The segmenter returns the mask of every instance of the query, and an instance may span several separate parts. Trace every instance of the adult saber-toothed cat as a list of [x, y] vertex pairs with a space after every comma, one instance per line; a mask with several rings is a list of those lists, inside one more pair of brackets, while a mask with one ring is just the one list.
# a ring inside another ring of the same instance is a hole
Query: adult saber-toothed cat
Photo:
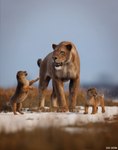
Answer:
[[68, 107], [64, 91], [63, 82], [68, 81], [70, 80], [69, 87], [69, 110], [72, 111], [75, 109], [76, 102], [78, 91], [79, 86], [80, 82], [80, 61], [78, 53], [74, 44], [71, 42], [64, 41], [64, 42], [59, 43], [58, 45], [54, 44], [52, 44], [52, 49], [53, 47], [54, 51], [48, 54], [43, 60], [39, 59], [37, 62], [37, 63], [40, 68], [40, 72], [39, 93], [39, 108], [40, 110], [44, 109], [45, 101], [45, 90], [47, 87], [50, 80], [51, 78], [52, 80], [53, 89], [52, 93], [51, 98], [53, 108], [59, 108], [59, 110], [63, 112], [68, 111]]

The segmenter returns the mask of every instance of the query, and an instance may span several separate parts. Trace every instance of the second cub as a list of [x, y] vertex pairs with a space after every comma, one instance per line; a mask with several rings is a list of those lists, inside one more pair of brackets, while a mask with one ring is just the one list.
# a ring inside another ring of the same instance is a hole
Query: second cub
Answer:
[[102, 113], [106, 112], [105, 111], [104, 102], [104, 95], [98, 94], [97, 90], [95, 89], [97, 88], [91, 88], [87, 90], [87, 100], [85, 106], [85, 110], [84, 114], [88, 114], [88, 107], [91, 106], [92, 106], [92, 114], [93, 114], [97, 113], [98, 109], [99, 104], [100, 105], [102, 109]]

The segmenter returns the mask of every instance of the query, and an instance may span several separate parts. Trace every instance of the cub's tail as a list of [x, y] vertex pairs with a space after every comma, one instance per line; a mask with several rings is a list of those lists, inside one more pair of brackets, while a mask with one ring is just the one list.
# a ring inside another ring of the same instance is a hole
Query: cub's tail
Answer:
[[42, 59], [38, 59], [37, 62], [37, 66], [38, 64], [39, 68], [42, 62]]

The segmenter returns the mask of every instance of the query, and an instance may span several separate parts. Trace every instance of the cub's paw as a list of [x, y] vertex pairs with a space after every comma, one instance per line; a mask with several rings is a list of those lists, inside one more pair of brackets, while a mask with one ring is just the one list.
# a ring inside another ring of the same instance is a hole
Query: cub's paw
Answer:
[[22, 111], [18, 111], [19, 113], [23, 115], [24, 113]]
[[15, 111], [14, 114], [14, 115], [18, 115]]
[[105, 110], [102, 110], [102, 113], [105, 113]]
[[97, 113], [95, 112], [90, 113], [93, 114], [93, 115]]
[[84, 112], [84, 114], [88, 114], [88, 112]]

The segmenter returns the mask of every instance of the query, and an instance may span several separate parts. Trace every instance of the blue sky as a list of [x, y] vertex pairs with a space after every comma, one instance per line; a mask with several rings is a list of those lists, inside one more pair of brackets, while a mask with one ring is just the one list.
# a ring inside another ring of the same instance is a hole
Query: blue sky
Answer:
[[118, 57], [118, 0], [19, 0], [0, 0], [0, 87], [10, 87], [16, 85], [16, 78], [15, 78], [17, 70], [27, 70], [29, 74], [28, 78], [32, 79], [38, 76], [39, 70], [36, 62], [38, 58], [44, 58], [48, 53], [52, 51], [52, 42], [57, 44], [63, 41], [72, 41], [76, 46], [78, 50], [80, 56], [81, 62], [81, 83], [87, 83], [91, 84], [97, 82], [109, 82], [114, 84], [118, 84]]

